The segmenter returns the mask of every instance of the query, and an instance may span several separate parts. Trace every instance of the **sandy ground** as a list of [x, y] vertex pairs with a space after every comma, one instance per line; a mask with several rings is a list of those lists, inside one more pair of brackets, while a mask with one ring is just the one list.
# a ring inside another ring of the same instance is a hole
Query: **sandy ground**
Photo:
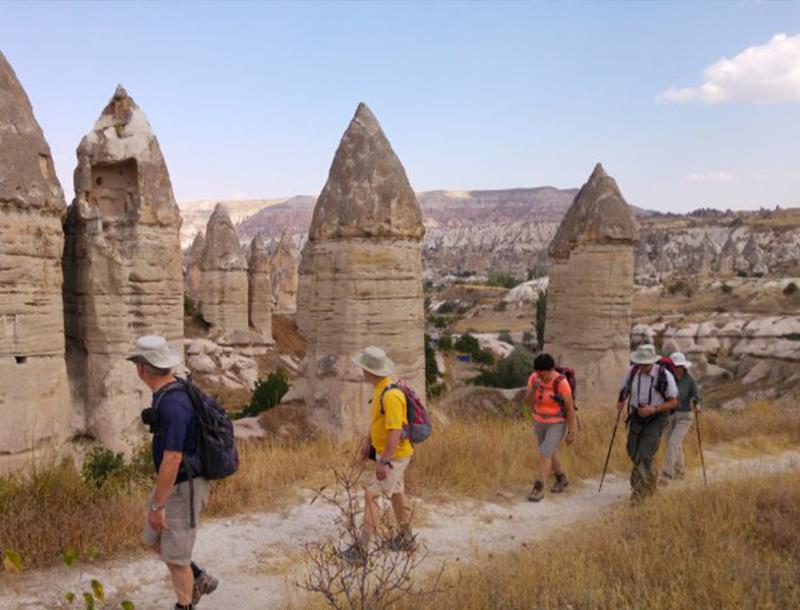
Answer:
[[[335, 509], [320, 503], [304, 502], [282, 512], [250, 514], [204, 522], [199, 534], [195, 555], [198, 562], [220, 578], [219, 589], [200, 603], [202, 610], [257, 610], [303, 606], [302, 593], [295, 584], [303, 575], [302, 545], [334, 534]], [[505, 496], [500, 504], [465, 501], [424, 506], [424, 527], [418, 528], [418, 535], [427, 548], [428, 556], [422, 570], [434, 571], [444, 562], [466, 563], [480, 554], [510, 551], [533, 544], [555, 531], [587, 518], [595, 518], [604, 511], [627, 500], [628, 480], [611, 475], [606, 480], [602, 494], [597, 494], [597, 480], [587, 480], [560, 496], [546, 495], [544, 502], [533, 504], [525, 501], [523, 489], [519, 498]], [[0, 595], [0, 607], [4, 610], [27, 610], [52, 608], [59, 592], [88, 589], [89, 578], [98, 578], [104, 585], [111, 600], [131, 599], [139, 610], [169, 610], [173, 599], [163, 564], [153, 557], [90, 564], [83, 575], [84, 588], [76, 589], [77, 574], [64, 568], [33, 571], [6, 579]], [[763, 472], [800, 472], [800, 452], [787, 452], [778, 455], [754, 459], [719, 461], [709, 468], [709, 480], [754, 475]], [[686, 484], [701, 484], [700, 473], [694, 473]]]

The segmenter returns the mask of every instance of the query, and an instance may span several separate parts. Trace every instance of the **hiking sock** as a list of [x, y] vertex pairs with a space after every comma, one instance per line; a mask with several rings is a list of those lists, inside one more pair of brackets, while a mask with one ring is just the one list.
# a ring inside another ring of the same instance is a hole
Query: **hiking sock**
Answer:
[[195, 580], [199, 579], [202, 574], [203, 574], [204, 570], [200, 567], [193, 561], [190, 564], [191, 569]]

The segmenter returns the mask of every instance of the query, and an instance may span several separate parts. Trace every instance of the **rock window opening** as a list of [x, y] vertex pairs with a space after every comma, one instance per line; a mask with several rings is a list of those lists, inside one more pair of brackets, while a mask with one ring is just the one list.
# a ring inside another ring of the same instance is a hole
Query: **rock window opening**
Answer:
[[138, 188], [138, 164], [133, 158], [116, 163], [104, 163], [93, 165], [91, 169], [92, 183], [94, 187], [89, 200], [98, 205], [101, 216], [104, 220], [111, 220], [125, 216], [131, 211], [133, 198]]
[[15, 356], [15, 360], [17, 364], [25, 364], [27, 361], [27, 357], [25, 356]]

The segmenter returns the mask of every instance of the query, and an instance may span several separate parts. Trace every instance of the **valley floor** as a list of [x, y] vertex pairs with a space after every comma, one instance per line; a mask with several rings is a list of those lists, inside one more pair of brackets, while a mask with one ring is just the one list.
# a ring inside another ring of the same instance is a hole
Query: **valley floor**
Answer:
[[[219, 589], [201, 602], [201, 609], [214, 610], [229, 608], [256, 610], [306, 606], [308, 601], [294, 583], [303, 578], [303, 544], [335, 535], [336, 509], [321, 503], [309, 503], [310, 495], [306, 494], [306, 501], [282, 511], [255, 513], [206, 521], [200, 531], [195, 558], [221, 579]], [[597, 479], [586, 479], [558, 498], [549, 494], [539, 505], [524, 500], [527, 488], [499, 494], [496, 502], [461, 501], [449, 503], [426, 503], [420, 509], [422, 526], [417, 531], [429, 553], [421, 571], [433, 573], [445, 562], [449, 565], [468, 565], [489, 553], [513, 552], [578, 523], [599, 518], [610, 509], [625, 502], [629, 491], [627, 479], [610, 474], [601, 494], [597, 494]], [[92, 577], [104, 583], [109, 600], [131, 599], [140, 610], [170, 609], [172, 596], [164, 568], [156, 559], [138, 557], [133, 559], [102, 562], [84, 567], [82, 591]], [[9, 610], [38, 610], [52, 607], [64, 592], [76, 589], [77, 572], [64, 567], [37, 570], [3, 578], [0, 582], [0, 607]], [[763, 473], [800, 472], [800, 452], [792, 451], [757, 458], [737, 459], [727, 456], [719, 449], [708, 452], [710, 481], [758, 476]], [[673, 486], [666, 493], [675, 493], [680, 485], [702, 486], [701, 474], [694, 472], [688, 481]]]

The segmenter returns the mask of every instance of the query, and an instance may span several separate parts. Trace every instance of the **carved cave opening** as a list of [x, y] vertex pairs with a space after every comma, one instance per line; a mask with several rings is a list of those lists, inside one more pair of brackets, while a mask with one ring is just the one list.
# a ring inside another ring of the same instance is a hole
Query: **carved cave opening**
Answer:
[[103, 220], [111, 220], [123, 217], [133, 211], [138, 187], [138, 165], [135, 159], [129, 159], [116, 163], [99, 163], [91, 166], [91, 180], [92, 184], [89, 199], [98, 206]]

